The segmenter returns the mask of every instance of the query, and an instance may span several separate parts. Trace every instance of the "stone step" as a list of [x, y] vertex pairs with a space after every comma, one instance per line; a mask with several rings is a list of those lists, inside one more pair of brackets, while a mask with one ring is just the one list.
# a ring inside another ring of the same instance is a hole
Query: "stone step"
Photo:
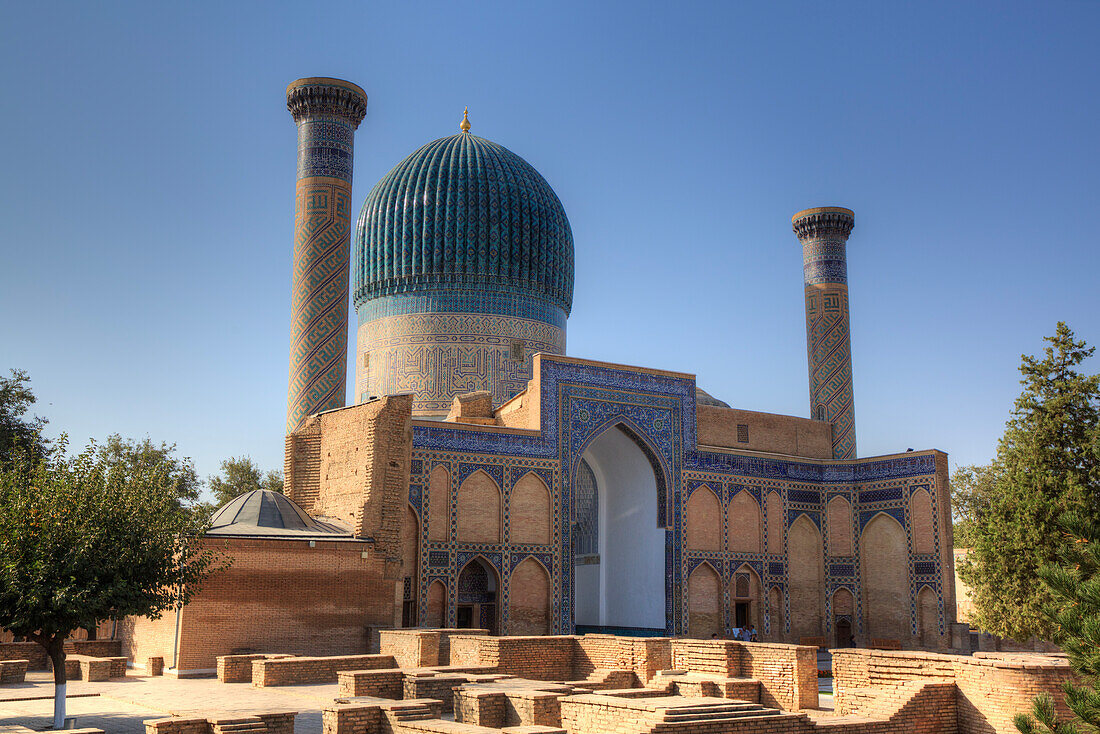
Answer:
[[760, 718], [777, 715], [781, 713], [778, 709], [762, 709], [735, 711], [721, 710], [703, 713], [684, 714], [668, 712], [661, 720], [665, 722], [705, 721], [741, 719], [753, 717]]

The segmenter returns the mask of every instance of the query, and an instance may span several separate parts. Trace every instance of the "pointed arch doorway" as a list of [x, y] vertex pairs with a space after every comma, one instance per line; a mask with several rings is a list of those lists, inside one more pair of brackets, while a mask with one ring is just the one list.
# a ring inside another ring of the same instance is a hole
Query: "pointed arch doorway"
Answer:
[[666, 630], [665, 567], [666, 530], [659, 523], [658, 484], [663, 482], [639, 439], [631, 432], [616, 424], [592, 440], [583, 454], [574, 481], [574, 497], [578, 515], [573, 526], [574, 574], [574, 618], [578, 633], [598, 631], [664, 635]]

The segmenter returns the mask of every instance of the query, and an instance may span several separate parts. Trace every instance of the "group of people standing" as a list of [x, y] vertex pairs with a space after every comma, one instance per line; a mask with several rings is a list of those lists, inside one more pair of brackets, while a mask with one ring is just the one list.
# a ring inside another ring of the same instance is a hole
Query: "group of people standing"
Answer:
[[[757, 642], [757, 634], [753, 625], [750, 624], [743, 628], [733, 628], [729, 639], [746, 642]], [[721, 636], [717, 633], [712, 633], [712, 639], [721, 639]]]

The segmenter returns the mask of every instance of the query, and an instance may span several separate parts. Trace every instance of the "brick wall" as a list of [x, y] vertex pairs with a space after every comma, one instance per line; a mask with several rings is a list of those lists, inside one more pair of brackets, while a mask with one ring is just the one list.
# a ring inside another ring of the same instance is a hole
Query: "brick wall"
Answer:
[[766, 643], [737, 643], [741, 649], [741, 676], [759, 679], [762, 688], [760, 703], [792, 711], [816, 708], [818, 704], [818, 686], [816, 647]]
[[973, 656], [950, 655], [937, 653], [877, 651], [859, 649], [833, 650], [834, 683], [838, 713], [859, 710], [864, 691], [887, 692], [918, 682], [954, 683], [958, 734], [990, 734], [994, 732], [1015, 732], [1011, 718], [1017, 713], [1028, 711], [1035, 695], [1045, 692], [1053, 695], [1062, 714], [1068, 714], [1061, 689], [1063, 682], [1074, 678], [1065, 658], [1047, 656], [979, 653]]
[[[712, 406], [697, 405], [698, 445], [751, 450], [798, 456], [827, 459], [832, 459], [832, 432], [830, 423], [796, 417]], [[748, 442], [738, 441], [738, 425], [748, 426]]]
[[2, 642], [0, 646], [0, 660], [28, 660], [30, 670], [42, 670], [50, 668], [48, 657], [44, 648], [35, 642]]
[[354, 655], [350, 656], [303, 657], [265, 659], [253, 661], [252, 676], [253, 685], [260, 687], [296, 684], [300, 683], [337, 682], [339, 671], [395, 668], [395, 661], [391, 655]]
[[287, 437], [285, 460], [287, 494], [312, 515], [335, 518], [351, 528], [356, 536], [374, 538], [379, 552], [389, 559], [399, 560], [403, 520], [407, 497], [412, 442], [411, 419], [412, 395], [398, 395], [314, 416], [297, 431]]
[[[368, 626], [391, 622], [395, 602], [393, 581], [385, 577], [393, 565], [377, 557], [370, 543], [358, 541], [317, 541], [312, 549], [305, 540], [235, 538], [205, 541], [233, 559], [230, 569], [214, 574], [181, 613], [177, 668], [181, 671], [214, 671], [218, 655], [258, 653], [286, 653], [320, 655], [364, 653], [367, 649]], [[136, 661], [159, 654], [170, 666], [174, 652], [175, 613], [166, 613], [159, 621], [129, 618], [118, 627], [125, 655]]]

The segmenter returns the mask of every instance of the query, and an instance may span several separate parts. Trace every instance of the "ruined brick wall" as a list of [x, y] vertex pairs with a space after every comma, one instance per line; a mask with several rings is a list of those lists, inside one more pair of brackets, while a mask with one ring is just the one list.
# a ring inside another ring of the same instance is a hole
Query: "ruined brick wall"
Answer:
[[407, 629], [409, 630], [396, 629], [379, 631], [379, 650], [381, 654], [392, 655], [400, 668], [411, 668], [441, 665], [439, 651], [441, 634], [436, 630]]
[[350, 528], [356, 536], [373, 538], [378, 550], [388, 558], [399, 560], [409, 480], [409, 464], [412, 446], [411, 417], [411, 395], [397, 395], [311, 417], [302, 428], [287, 436], [285, 461], [286, 493], [312, 515], [335, 519]]
[[49, 669], [49, 660], [44, 648], [35, 642], [1, 642], [0, 647], [0, 660], [29, 660], [29, 669], [36, 670]]
[[652, 679], [657, 671], [671, 667], [671, 641], [667, 638], [634, 638], [592, 634], [575, 637], [576, 643], [572, 679], [582, 680], [597, 670], [632, 670], [642, 684]]
[[958, 734], [990, 734], [1016, 731], [1011, 719], [1015, 714], [1028, 711], [1035, 696], [1043, 692], [1052, 694], [1063, 716], [1068, 714], [1061, 685], [1074, 676], [1064, 658], [1038, 655], [981, 653], [971, 656], [918, 652], [875, 651], [862, 649], [833, 650], [833, 667], [837, 712], [843, 714], [857, 709], [867, 689], [889, 692], [896, 688], [914, 683], [953, 683], [956, 691], [955, 706]]
[[252, 684], [258, 687], [276, 686], [306, 683], [334, 683], [338, 681], [338, 673], [344, 671], [393, 669], [396, 663], [391, 655], [353, 655], [344, 656], [268, 658], [252, 661]]
[[818, 704], [817, 660], [816, 647], [765, 643], [739, 643], [741, 650], [741, 676], [761, 680], [761, 703], [793, 711], [816, 708]]

